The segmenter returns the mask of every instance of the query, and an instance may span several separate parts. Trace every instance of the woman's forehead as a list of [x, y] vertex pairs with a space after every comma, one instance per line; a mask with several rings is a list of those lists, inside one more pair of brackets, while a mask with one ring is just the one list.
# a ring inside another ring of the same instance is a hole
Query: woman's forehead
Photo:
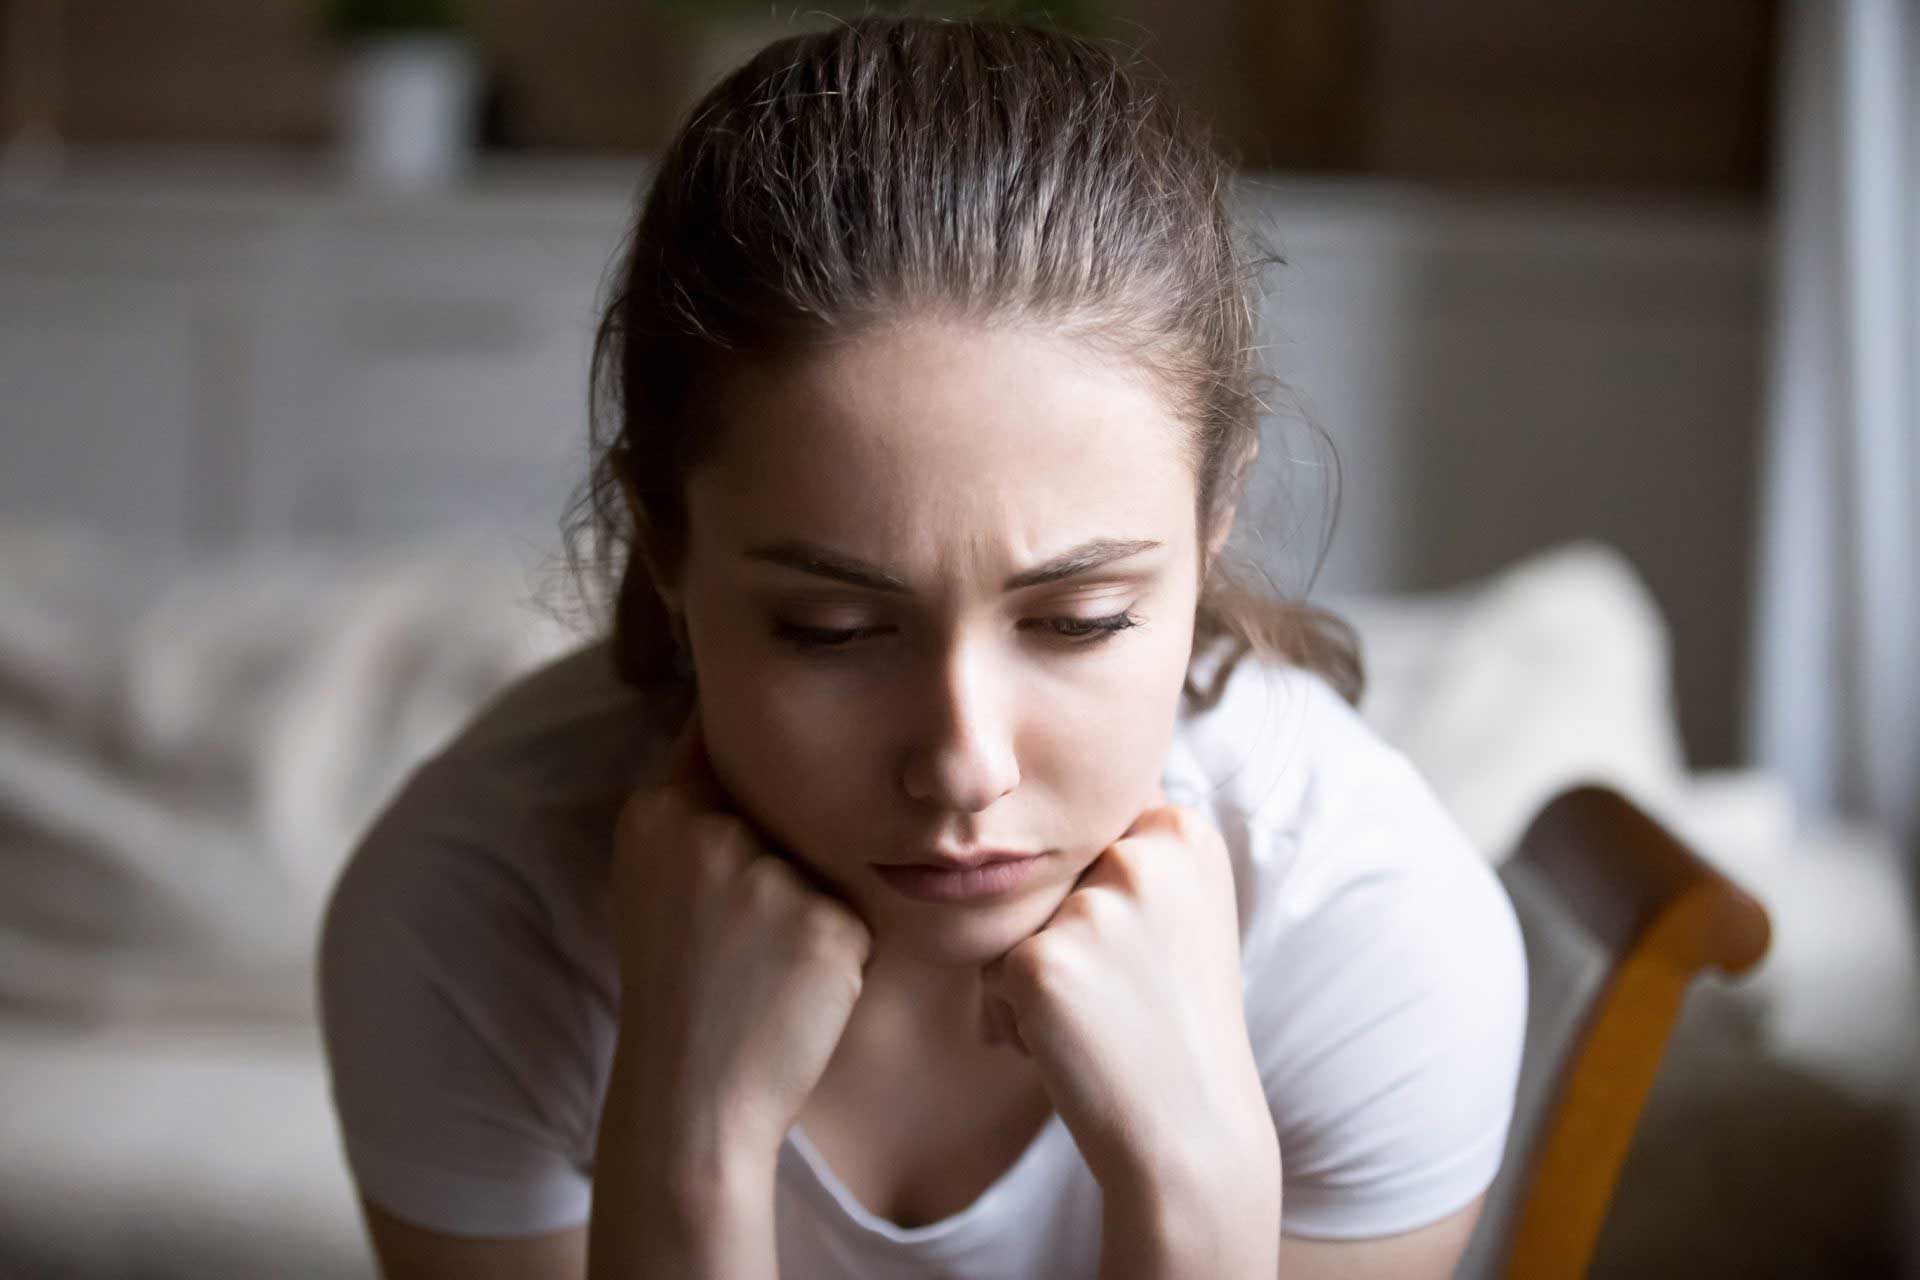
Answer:
[[1194, 483], [1177, 426], [1148, 377], [1099, 358], [1071, 340], [1034, 332], [917, 327], [883, 331], [830, 351], [747, 372], [727, 389], [717, 447], [688, 480], [695, 537], [718, 535], [731, 545], [797, 539], [840, 546], [852, 553], [915, 545], [925, 552], [970, 542], [979, 561], [1062, 549], [1094, 536], [1169, 541], [1191, 515]]

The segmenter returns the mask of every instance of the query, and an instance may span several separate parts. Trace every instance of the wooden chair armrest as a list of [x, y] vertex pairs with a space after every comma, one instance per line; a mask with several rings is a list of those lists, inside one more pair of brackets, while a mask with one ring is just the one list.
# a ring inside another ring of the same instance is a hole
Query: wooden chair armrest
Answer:
[[1610, 959], [1599, 994], [1573, 1042], [1550, 1108], [1536, 1140], [1505, 1268], [1508, 1276], [1536, 1278], [1584, 1275], [1643, 1107], [1689, 984], [1704, 967], [1738, 975], [1758, 964], [1769, 946], [1770, 924], [1763, 907], [1617, 790], [1589, 784], [1561, 793], [1542, 810], [1523, 835], [1514, 857], [1549, 885], [1567, 912], [1601, 944]]

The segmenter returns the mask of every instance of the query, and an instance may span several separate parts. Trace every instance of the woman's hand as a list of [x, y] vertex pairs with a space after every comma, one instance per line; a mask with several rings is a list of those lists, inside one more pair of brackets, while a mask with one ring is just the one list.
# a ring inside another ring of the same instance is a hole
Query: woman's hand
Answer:
[[696, 707], [674, 746], [666, 782], [634, 793], [619, 815], [610, 881], [622, 976], [621, 1052], [634, 1054], [629, 1083], [651, 1136], [668, 1144], [688, 1143], [769, 1164], [827, 1066], [861, 991], [872, 940], [864, 921], [839, 899], [818, 888], [804, 869], [770, 847], [749, 823], [731, 811], [706, 756]]
[[[1253, 1249], [1253, 1274], [1278, 1250], [1280, 1177], [1278, 1144], [1244, 1020], [1235, 882], [1225, 844], [1217, 830], [1196, 810], [1167, 806], [1163, 796], [1089, 867], [1046, 925], [982, 969], [987, 1020], [1034, 1059], [1055, 1105], [1108, 1198], [1110, 1222], [1120, 1213], [1154, 1219], [1148, 1230], [1183, 1236], [1186, 1244], [1161, 1239], [1171, 1249], [1199, 1245], [1203, 1257], [1230, 1231], [1236, 1249]], [[1243, 1261], [1212, 1254], [1216, 1276], [1238, 1272]]]

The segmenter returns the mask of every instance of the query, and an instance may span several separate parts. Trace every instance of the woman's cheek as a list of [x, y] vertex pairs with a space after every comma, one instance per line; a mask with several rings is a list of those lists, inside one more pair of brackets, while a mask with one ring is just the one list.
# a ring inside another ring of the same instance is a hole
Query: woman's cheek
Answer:
[[1083, 705], [1077, 712], [1060, 716], [1049, 727], [1044, 750], [1023, 772], [1028, 782], [1044, 782], [1046, 791], [1071, 810], [1073, 829], [1090, 842], [1110, 841], [1129, 826], [1147, 802], [1161, 777], [1171, 736], [1171, 715], [1158, 707], [1158, 700], [1141, 697], [1137, 688], [1132, 697], [1117, 696]]
[[862, 701], [842, 691], [838, 694], [825, 681], [773, 679], [760, 685], [758, 696], [737, 705], [735, 730], [743, 776], [752, 780], [754, 814], [770, 832], [802, 851], [820, 841], [838, 841], [837, 825], [857, 803], [853, 793], [864, 775], [867, 744], [862, 725], [871, 726]]

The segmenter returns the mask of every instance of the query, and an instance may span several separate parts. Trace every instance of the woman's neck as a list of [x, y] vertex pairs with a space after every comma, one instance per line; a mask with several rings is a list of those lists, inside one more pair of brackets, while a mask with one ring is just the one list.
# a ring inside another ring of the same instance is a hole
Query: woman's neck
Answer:
[[858, 1056], [874, 1053], [890, 1056], [901, 1051], [956, 1050], [985, 1047], [979, 1027], [982, 986], [979, 965], [935, 965], [918, 956], [879, 949], [870, 960], [864, 979], [862, 992], [841, 1040], [845, 1050]]

